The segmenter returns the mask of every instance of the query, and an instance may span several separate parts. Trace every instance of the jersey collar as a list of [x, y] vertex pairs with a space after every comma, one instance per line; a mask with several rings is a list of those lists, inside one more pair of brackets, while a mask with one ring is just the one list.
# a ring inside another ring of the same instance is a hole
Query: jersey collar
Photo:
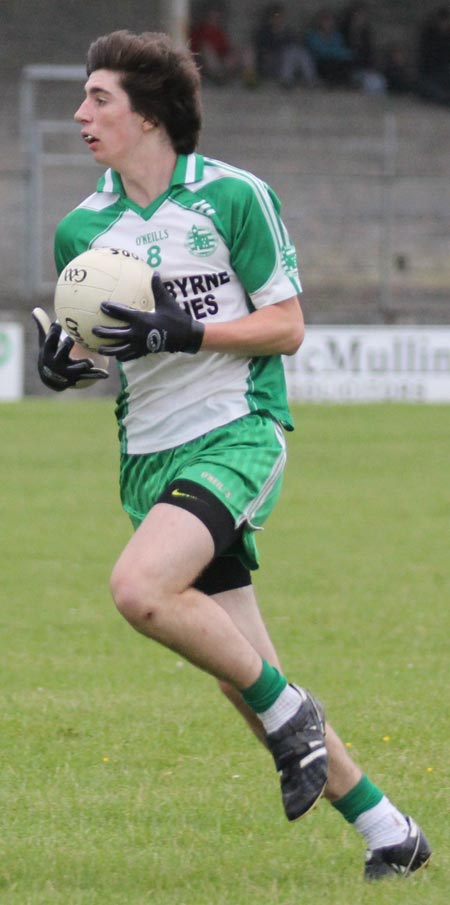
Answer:
[[[192, 153], [188, 155], [182, 154], [178, 155], [175, 167], [170, 184], [170, 188], [176, 186], [195, 183], [203, 177], [204, 161], [203, 156], [197, 153]], [[97, 191], [103, 193], [110, 193], [119, 195], [121, 197], [126, 197], [121, 178], [119, 173], [109, 168], [100, 178], [97, 185]]]
[[195, 153], [187, 155], [180, 155], [178, 156], [171, 182], [171, 186], [189, 184], [196, 182], [202, 179], [204, 166], [204, 160], [202, 155]]

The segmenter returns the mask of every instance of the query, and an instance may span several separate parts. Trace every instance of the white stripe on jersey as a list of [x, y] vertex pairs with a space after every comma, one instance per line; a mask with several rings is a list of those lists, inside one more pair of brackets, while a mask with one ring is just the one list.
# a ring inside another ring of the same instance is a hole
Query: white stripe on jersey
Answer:
[[95, 192], [87, 198], [82, 201], [78, 206], [78, 208], [84, 208], [96, 211], [100, 211], [114, 204], [118, 198], [118, 194], [106, 194]]
[[277, 459], [272, 470], [257, 496], [252, 500], [236, 522], [236, 528], [239, 528], [242, 524], [247, 523], [256, 531], [259, 527], [252, 524], [252, 520], [272, 490], [274, 486], [284, 470], [287, 456], [286, 451], [286, 444], [283, 432], [280, 426], [274, 421], [274, 430], [280, 445], [280, 454]]
[[104, 187], [103, 191], [112, 193], [114, 190], [114, 186], [111, 169], [108, 169], [104, 175]]
[[[281, 225], [281, 220], [277, 218], [276, 214], [265, 183], [257, 177], [246, 171], [217, 160], [211, 158], [205, 157], [205, 169], [209, 166], [222, 170], [239, 179], [251, 185], [258, 195], [267, 220], [271, 226], [274, 237], [276, 237], [277, 243], [279, 250], [285, 243], [285, 235], [282, 230]], [[217, 178], [217, 174], [214, 174], [213, 178]]]
[[187, 161], [186, 172], [185, 183], [190, 183], [195, 181], [196, 169], [196, 157], [195, 153], [188, 155]]

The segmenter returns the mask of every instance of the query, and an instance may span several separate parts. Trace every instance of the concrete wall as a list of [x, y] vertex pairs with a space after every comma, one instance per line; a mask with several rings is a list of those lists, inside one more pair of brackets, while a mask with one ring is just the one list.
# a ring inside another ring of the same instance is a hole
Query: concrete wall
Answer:
[[133, 31], [158, 30], [165, 25], [167, 5], [163, 0], [150, 0], [146, 3], [139, 0], [119, 0], [115, 3], [108, 0], [39, 0], [2, 0], [0, 7], [0, 24], [2, 32], [2, 49], [0, 65], [13, 67], [36, 63], [83, 63], [89, 43], [98, 35], [120, 28], [128, 28]]

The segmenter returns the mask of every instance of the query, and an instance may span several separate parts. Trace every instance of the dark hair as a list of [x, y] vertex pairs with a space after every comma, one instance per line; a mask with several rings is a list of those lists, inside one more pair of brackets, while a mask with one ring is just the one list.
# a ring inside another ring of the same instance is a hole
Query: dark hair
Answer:
[[174, 149], [178, 153], [190, 153], [197, 147], [201, 126], [200, 73], [189, 50], [176, 47], [168, 35], [154, 32], [134, 34], [124, 29], [100, 37], [91, 44], [88, 51], [86, 64], [87, 76], [100, 68], [119, 72], [121, 85], [128, 95], [132, 110], [153, 121], [163, 123]]

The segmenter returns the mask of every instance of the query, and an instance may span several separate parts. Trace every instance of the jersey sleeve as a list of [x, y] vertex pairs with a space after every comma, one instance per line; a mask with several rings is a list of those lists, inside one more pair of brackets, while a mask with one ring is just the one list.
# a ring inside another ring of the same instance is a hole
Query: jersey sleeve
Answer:
[[66, 223], [67, 217], [59, 223], [56, 229], [54, 239], [54, 257], [55, 265], [58, 276], [64, 268], [75, 255], [72, 248], [71, 231], [67, 228]]
[[91, 225], [92, 213], [80, 207], [73, 210], [62, 219], [57, 226], [54, 238], [54, 260], [58, 276], [66, 265], [74, 258], [88, 249], [94, 232]]
[[281, 301], [301, 292], [301, 287], [297, 265], [296, 252], [280, 215], [281, 205], [276, 193], [258, 178], [248, 176], [243, 178], [233, 177], [228, 180], [227, 193], [228, 198], [226, 231], [232, 266], [255, 307], [261, 307]]

